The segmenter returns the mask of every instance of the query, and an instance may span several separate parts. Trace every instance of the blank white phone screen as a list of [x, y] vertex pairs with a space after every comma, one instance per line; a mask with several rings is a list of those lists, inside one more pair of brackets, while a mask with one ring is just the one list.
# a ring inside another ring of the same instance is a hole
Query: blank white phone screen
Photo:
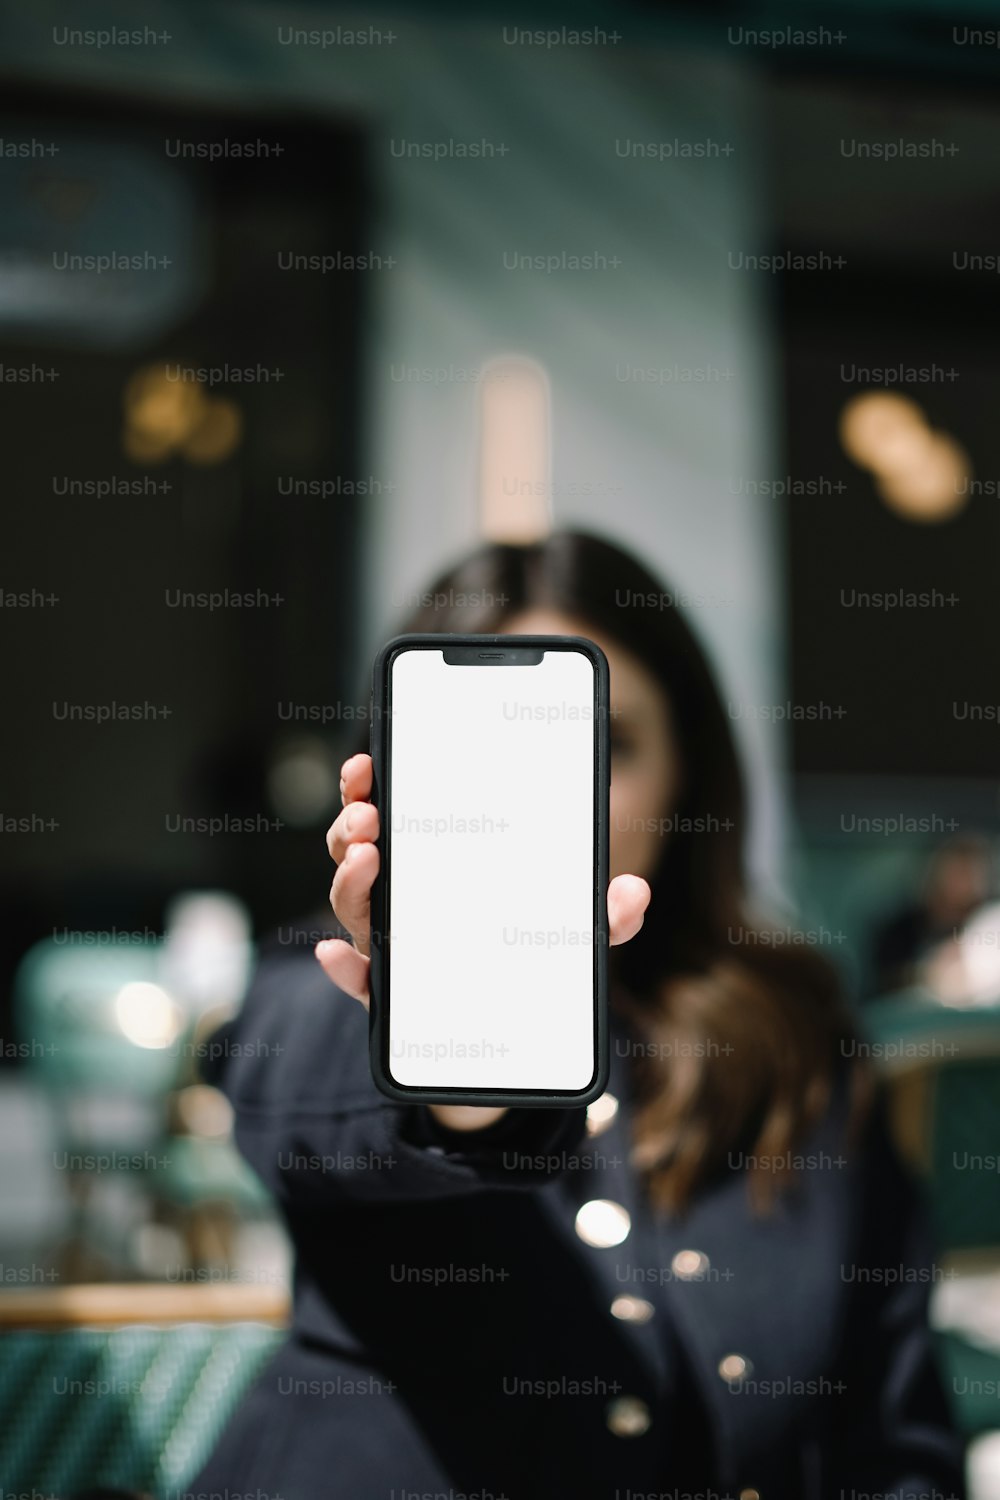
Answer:
[[546, 650], [537, 664], [458, 665], [445, 663], [442, 650], [405, 648], [391, 662], [388, 1074], [400, 1086], [493, 1090], [578, 1091], [589, 1085], [595, 1070], [595, 671], [589, 656], [575, 649]]

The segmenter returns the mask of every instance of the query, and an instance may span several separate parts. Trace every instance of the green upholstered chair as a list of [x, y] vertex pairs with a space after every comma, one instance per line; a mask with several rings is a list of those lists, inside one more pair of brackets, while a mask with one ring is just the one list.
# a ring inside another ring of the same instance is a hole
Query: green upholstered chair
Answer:
[[[281, 1338], [281, 1329], [265, 1321], [220, 1321], [115, 1322], [113, 1326], [78, 1324], [33, 1327], [13, 1326], [30, 1320], [29, 1309], [59, 1296], [44, 1291], [0, 1296], [0, 1464], [4, 1491], [63, 1499], [78, 1490], [100, 1486], [147, 1492], [155, 1497], [182, 1491], [208, 1455], [227, 1419]], [[280, 1311], [281, 1295], [250, 1288], [128, 1286], [66, 1289], [80, 1300], [82, 1317], [100, 1316], [117, 1299], [124, 1299], [129, 1317], [141, 1317], [144, 1298], [156, 1316], [173, 1301], [182, 1317], [196, 1315], [202, 1299], [211, 1317], [228, 1303], [238, 1313], [239, 1304], [266, 1315]], [[96, 1294], [96, 1306], [88, 1310], [88, 1293]]]

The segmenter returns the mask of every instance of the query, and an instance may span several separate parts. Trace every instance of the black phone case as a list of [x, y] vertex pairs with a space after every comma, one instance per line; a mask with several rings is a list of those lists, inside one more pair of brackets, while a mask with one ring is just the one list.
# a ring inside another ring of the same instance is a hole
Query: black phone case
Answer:
[[[373, 886], [371, 904], [370, 1055], [373, 1078], [379, 1090], [397, 1102], [491, 1106], [572, 1107], [588, 1104], [605, 1091], [609, 1070], [607, 995], [610, 744], [609, 739], [609, 674], [607, 660], [600, 648], [585, 637], [440, 633], [403, 635], [391, 639], [379, 652], [373, 666], [370, 745], [373, 764], [373, 801], [380, 813], [380, 869]], [[595, 1074], [588, 1087], [576, 1092], [567, 1091], [428, 1089], [399, 1085], [390, 1077], [388, 1007], [391, 1002], [390, 946], [386, 940], [391, 863], [391, 814], [388, 771], [391, 748], [390, 666], [396, 654], [405, 649], [459, 649], [465, 647], [516, 648], [582, 651], [595, 668], [595, 871], [594, 914]]]

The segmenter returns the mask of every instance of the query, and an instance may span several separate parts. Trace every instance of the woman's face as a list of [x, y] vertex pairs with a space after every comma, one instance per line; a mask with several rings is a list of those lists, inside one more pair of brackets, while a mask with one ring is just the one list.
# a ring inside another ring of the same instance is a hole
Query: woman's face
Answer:
[[670, 813], [676, 805], [680, 783], [680, 768], [668, 702], [654, 678], [632, 654], [582, 621], [549, 609], [529, 609], [507, 621], [503, 634], [585, 635], [603, 649], [609, 663], [611, 704], [610, 875], [629, 873], [648, 878], [658, 865]]

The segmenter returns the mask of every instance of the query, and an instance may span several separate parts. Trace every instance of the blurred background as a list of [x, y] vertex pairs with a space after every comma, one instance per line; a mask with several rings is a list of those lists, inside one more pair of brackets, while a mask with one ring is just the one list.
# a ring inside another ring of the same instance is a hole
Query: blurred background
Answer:
[[[1000, 833], [1000, 606], [993, 576], [1000, 538], [996, 349], [1000, 307], [1000, 13], [953, 0], [583, 6], [347, 9], [329, 3], [0, 4], [0, 379], [5, 487], [0, 626], [9, 686], [0, 799], [0, 1263], [8, 1371], [62, 1358], [71, 1327], [83, 1369], [174, 1360], [166, 1438], [149, 1458], [150, 1484], [190, 1471], [225, 1411], [193, 1401], [207, 1370], [251, 1370], [283, 1316], [289, 1252], [266, 1195], [232, 1150], [227, 1102], [200, 1077], [214, 1028], [239, 1004], [257, 944], [315, 941], [330, 879], [323, 834], [338, 806], [339, 761], [365, 740], [369, 660], [441, 568], [480, 536], [481, 375], [486, 363], [511, 354], [538, 362], [550, 382], [553, 520], [610, 534], [651, 562], [710, 649], [745, 757], [755, 808], [749, 857], [759, 904], [789, 940], [821, 946], [841, 971], [870, 1053], [891, 1081], [899, 1140], [926, 1183], [943, 1265], [934, 1308], [952, 1400], [981, 1457], [976, 1493], [999, 1493], [994, 1429], [1000, 1429], [1000, 934], [993, 858]], [[61, 1405], [61, 1441], [81, 1462], [138, 1441], [126, 1410]], [[153, 1326], [185, 1318], [202, 1330], [166, 1351]], [[155, 1311], [167, 1284], [215, 1297]], [[25, 1419], [11, 1403], [6, 1442]]]

